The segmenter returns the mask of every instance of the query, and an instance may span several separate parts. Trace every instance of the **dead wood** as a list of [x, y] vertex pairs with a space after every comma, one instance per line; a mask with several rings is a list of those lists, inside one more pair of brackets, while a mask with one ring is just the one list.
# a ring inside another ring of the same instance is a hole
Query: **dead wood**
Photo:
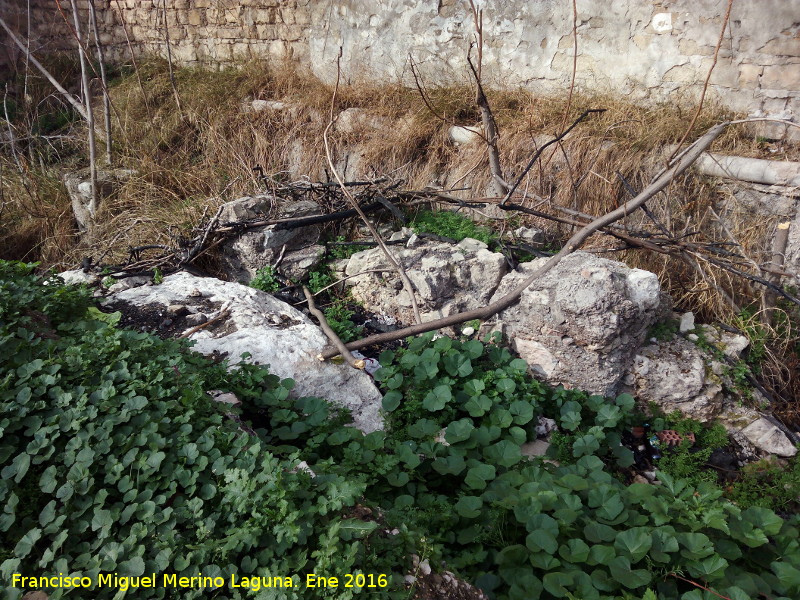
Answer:
[[[447, 327], [475, 319], [485, 320], [518, 302], [523, 292], [535, 281], [555, 267], [562, 259], [575, 251], [590, 237], [595, 233], [630, 214], [671, 183], [674, 178], [686, 171], [723, 131], [729, 123], [722, 123], [713, 127], [689, 147], [677, 160], [675, 164], [658, 175], [655, 180], [634, 198], [623, 205], [586, 225], [572, 236], [562, 249], [508, 294], [484, 307], [390, 332], [375, 335], [347, 344], [348, 349], [353, 350], [376, 344], [380, 344]], [[337, 349], [329, 348], [322, 353], [323, 358], [330, 358], [338, 354]]]
[[418, 325], [422, 322], [414, 288], [404, 269], [391, 253], [374, 226], [369, 220], [345, 184], [335, 167], [328, 139], [328, 134], [336, 119], [334, 112], [336, 97], [339, 85], [340, 69], [340, 63], [342, 52], [341, 47], [337, 59], [337, 80], [331, 100], [329, 121], [323, 133], [323, 139], [327, 161], [332, 173], [339, 184], [342, 192], [349, 201], [380, 247], [386, 258], [395, 269], [402, 281], [404, 289], [409, 296], [415, 319]]
[[[339, 353], [349, 365], [360, 370], [364, 370], [365, 362], [363, 359], [356, 359], [350, 352], [339, 337], [330, 326], [323, 312], [316, 307], [313, 296], [307, 286], [303, 286], [302, 288], [308, 304], [308, 309], [317, 319], [323, 332], [336, 347]], [[324, 361], [320, 354], [319, 360]]]

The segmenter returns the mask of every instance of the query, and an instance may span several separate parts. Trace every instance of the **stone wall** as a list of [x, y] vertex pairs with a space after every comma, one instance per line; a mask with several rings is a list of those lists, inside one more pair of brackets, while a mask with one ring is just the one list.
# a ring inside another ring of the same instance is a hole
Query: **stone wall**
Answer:
[[[408, 56], [412, 54], [429, 82], [464, 80], [467, 76], [465, 56], [475, 30], [467, 0], [328, 0], [165, 0], [133, 0], [94, 0], [100, 14], [101, 38], [113, 60], [129, 60], [130, 52], [166, 54], [168, 31], [173, 59], [183, 64], [226, 64], [248, 57], [288, 57], [306, 64], [326, 82], [336, 79], [336, 56], [342, 47], [342, 74], [346, 80], [384, 78], [409, 80]], [[698, 95], [711, 63], [727, 0], [616, 0], [612, 2], [578, 0], [577, 85], [639, 100], [662, 101], [690, 100]], [[800, 0], [735, 0], [710, 88], [710, 96], [736, 110], [751, 114], [790, 117], [800, 115]], [[567, 0], [510, 0], [492, 3], [482, 0], [484, 6], [485, 76], [489, 85], [522, 86], [551, 93], [567, 92], [573, 61], [572, 3]], [[52, 0], [31, 0], [33, 49], [44, 52], [70, 45], [71, 38]], [[25, 10], [28, 0], [0, 0], [0, 12], [22, 32], [27, 32]], [[7, 56], [19, 54], [3, 39]], [[89, 0], [77, 0], [79, 7], [85, 7]]]

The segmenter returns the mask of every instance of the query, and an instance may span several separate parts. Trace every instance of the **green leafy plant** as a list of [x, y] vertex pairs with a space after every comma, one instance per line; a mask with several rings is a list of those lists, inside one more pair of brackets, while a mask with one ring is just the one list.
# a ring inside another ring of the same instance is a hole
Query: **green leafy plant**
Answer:
[[662, 449], [662, 455], [658, 463], [658, 471], [669, 473], [672, 477], [685, 480], [697, 485], [703, 481], [716, 482], [718, 478], [717, 473], [713, 470], [704, 467], [714, 450], [727, 446], [729, 442], [726, 430], [721, 424], [714, 424], [708, 427], [693, 419], [684, 416], [678, 410], [666, 415], [656, 410], [653, 420], [653, 430], [658, 431], [668, 429], [674, 430], [683, 436], [690, 433], [694, 434], [695, 442], [685, 439], [676, 447]]
[[[383, 390], [388, 429], [365, 434], [348, 425], [348, 414], [319, 398], [293, 397], [293, 384], [244, 361], [231, 370], [191, 352], [185, 342], [166, 341], [86, 317], [91, 298], [87, 289], [42, 284], [24, 265], [0, 263], [0, 515], [0, 572], [7, 581], [13, 572], [114, 572], [124, 575], [171, 571], [179, 575], [292, 574], [299, 581], [307, 573], [387, 572], [389, 582], [380, 597], [409, 598], [402, 577], [413, 570], [409, 556], [416, 552], [436, 568], [442, 563], [500, 600], [567, 598], [640, 598], [650, 591], [664, 598], [700, 598], [688, 578], [734, 600], [764, 594], [782, 600], [800, 595], [799, 518], [781, 519], [768, 509], [755, 506], [744, 509], [721, 498], [722, 491], [704, 482], [696, 487], [663, 471], [660, 486], [621, 483], [609, 470], [614, 432], [625, 420], [632, 398], [608, 400], [561, 388], [552, 389], [530, 378], [526, 364], [494, 341], [434, 339], [431, 333], [409, 341], [407, 348], [381, 355], [382, 368], [375, 376]], [[558, 465], [523, 454], [540, 414], [551, 415], [570, 436], [574, 463]], [[232, 392], [243, 401], [241, 409], [219, 409], [205, 392], [210, 388]], [[298, 590], [284, 596], [351, 598], [366, 590]], [[167, 589], [138, 590], [137, 599], [172, 597]], [[211, 590], [184, 589], [180, 598], [204, 598]], [[100, 600], [116, 597], [117, 589], [92, 590]], [[73, 590], [49, 590], [53, 597], [76, 597]], [[232, 598], [244, 597], [235, 590], [225, 590]]]
[[647, 338], [649, 339], [654, 338], [660, 341], [669, 341], [679, 332], [679, 320], [669, 318], [652, 325], [648, 331]]
[[[330, 256], [334, 259], [347, 259], [356, 253], [369, 248], [369, 245], [352, 244], [354, 245], [334, 245], [330, 246], [328, 251]], [[340, 244], [347, 241], [344, 236], [337, 236], [335, 241]]]
[[726, 490], [726, 495], [738, 505], [743, 508], [757, 506], [783, 512], [791, 511], [796, 513], [800, 507], [800, 461], [795, 457], [790, 460], [788, 465], [782, 466], [777, 461], [767, 459], [750, 464], [743, 468], [738, 479]]
[[361, 337], [364, 328], [355, 324], [352, 320], [355, 311], [348, 309], [345, 301], [341, 300], [337, 300], [330, 306], [323, 311], [328, 323], [341, 340], [346, 343], [352, 341]]
[[433, 234], [453, 239], [458, 242], [468, 237], [479, 240], [488, 244], [496, 240], [496, 236], [488, 228], [479, 226], [469, 218], [458, 213], [450, 211], [437, 211], [423, 210], [416, 214], [410, 224], [415, 231]]
[[269, 293], [273, 293], [279, 290], [282, 286], [273, 267], [268, 265], [258, 270], [255, 277], [250, 282], [249, 286]]

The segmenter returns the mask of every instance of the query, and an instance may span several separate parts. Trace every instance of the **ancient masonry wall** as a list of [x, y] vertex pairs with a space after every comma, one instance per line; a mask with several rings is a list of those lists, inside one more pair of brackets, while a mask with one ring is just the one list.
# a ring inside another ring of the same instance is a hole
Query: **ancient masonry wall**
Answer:
[[[408, 56], [413, 56], [429, 83], [466, 79], [466, 52], [475, 30], [467, 0], [152, 0], [95, 0], [103, 43], [111, 60], [130, 61], [130, 53], [166, 55], [168, 33], [173, 60], [182, 64], [224, 65], [252, 57], [289, 58], [302, 62], [325, 81], [335, 80], [337, 55], [342, 48], [341, 72], [345, 80], [385, 78], [409, 80]], [[697, 97], [711, 63], [728, 0], [616, 0], [609, 2], [578, 0], [577, 85], [643, 101], [672, 101]], [[711, 97], [740, 112], [800, 119], [800, 0], [735, 0], [710, 87]], [[551, 93], [567, 92], [573, 66], [572, 2], [565, 0], [509, 0], [502, 2], [477, 1], [484, 9], [484, 72], [489, 85], [522, 86]], [[53, 0], [0, 0], [0, 13], [20, 34], [31, 38], [31, 48], [38, 53], [74, 47], [74, 40]], [[20, 54], [4, 34], [0, 36], [0, 64], [8, 68]], [[77, 0], [85, 23], [88, 0]], [[59, 2], [68, 11], [69, 0]]]

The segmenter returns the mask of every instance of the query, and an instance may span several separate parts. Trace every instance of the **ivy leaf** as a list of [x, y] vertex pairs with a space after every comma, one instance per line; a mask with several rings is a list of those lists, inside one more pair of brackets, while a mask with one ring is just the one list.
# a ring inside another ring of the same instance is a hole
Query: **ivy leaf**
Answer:
[[20, 558], [24, 558], [31, 552], [37, 541], [41, 538], [42, 530], [37, 528], [35, 528], [28, 531], [19, 541], [16, 545], [13, 552], [14, 556]]
[[507, 468], [509, 468], [518, 463], [521, 459], [521, 453], [519, 445], [515, 444], [509, 440], [502, 440], [484, 449], [483, 453], [486, 459]]
[[620, 408], [614, 405], [607, 404], [603, 404], [598, 411], [596, 417], [596, 423], [606, 428], [612, 428], [617, 425], [622, 415]]
[[459, 455], [450, 455], [445, 458], [439, 457], [433, 461], [432, 466], [434, 470], [443, 475], [459, 475], [466, 467], [466, 463], [463, 457]]
[[383, 409], [387, 412], [391, 412], [397, 409], [400, 405], [402, 398], [402, 393], [396, 390], [393, 390], [386, 393], [383, 398], [382, 404]]
[[585, 434], [576, 439], [573, 444], [573, 456], [578, 458], [595, 454], [600, 448], [600, 441], [592, 434]]
[[587, 561], [590, 551], [590, 547], [582, 540], [574, 538], [569, 540], [566, 545], [562, 544], [559, 548], [559, 554], [564, 560], [574, 564], [575, 563], [583, 563]]
[[450, 387], [446, 385], [439, 385], [434, 388], [428, 393], [423, 401], [423, 407], [427, 410], [434, 412], [442, 410], [452, 398], [452, 395]]
[[621, 555], [626, 556], [634, 563], [642, 559], [648, 552], [652, 545], [652, 538], [649, 529], [644, 527], [635, 527], [617, 534], [614, 546]]
[[408, 441], [398, 445], [396, 449], [397, 457], [411, 469], [415, 468], [422, 462], [415, 450], [416, 446], [414, 442]]
[[482, 356], [484, 351], [484, 345], [480, 341], [476, 340], [470, 340], [463, 344], [463, 349], [470, 359], [476, 359]]
[[560, 598], [566, 597], [570, 594], [565, 586], [570, 586], [574, 583], [573, 573], [557, 572], [551, 572], [546, 574], [545, 574], [542, 580], [544, 589], [555, 597]]
[[451, 422], [448, 426], [445, 433], [445, 440], [450, 444], [454, 444], [469, 439], [471, 433], [474, 428], [473, 422], [471, 419], [463, 418], [459, 420]]
[[403, 471], [397, 472], [391, 472], [387, 474], [387, 480], [390, 485], [397, 487], [401, 487], [405, 485], [409, 482], [409, 474]]
[[555, 536], [551, 531], [543, 529], [539, 529], [532, 532], [526, 537], [526, 546], [533, 552], [544, 552], [549, 555], [554, 555], [558, 548], [558, 542]]
[[508, 409], [512, 415], [514, 423], [520, 425], [524, 425], [528, 423], [533, 419], [534, 413], [533, 406], [528, 402], [521, 400], [516, 400], [511, 403]]
[[700, 562], [691, 562], [687, 564], [687, 568], [693, 577], [705, 579], [717, 579], [723, 575], [728, 565], [728, 561], [717, 555], [712, 555]]
[[19, 483], [27, 472], [30, 465], [30, 455], [25, 452], [22, 452], [16, 456], [9, 466], [4, 467], [0, 473], [3, 479], [7, 479], [14, 477], [14, 482]]
[[492, 480], [495, 478], [496, 472], [493, 466], [474, 461], [474, 465], [470, 467], [465, 478], [465, 484], [472, 489], [485, 489], [487, 482]]
[[457, 513], [461, 516], [467, 518], [473, 518], [478, 517], [481, 513], [481, 508], [483, 503], [480, 497], [474, 496], [462, 496], [456, 503], [454, 507]]
[[486, 414], [486, 412], [490, 410], [492, 406], [492, 402], [486, 395], [480, 394], [480, 395], [471, 397], [464, 405], [464, 409], [468, 412], [471, 417], [478, 418]]
[[648, 585], [651, 581], [652, 577], [649, 571], [644, 569], [632, 569], [630, 561], [625, 557], [618, 556], [609, 563], [609, 569], [612, 577], [618, 582], [629, 589], [637, 589]]

